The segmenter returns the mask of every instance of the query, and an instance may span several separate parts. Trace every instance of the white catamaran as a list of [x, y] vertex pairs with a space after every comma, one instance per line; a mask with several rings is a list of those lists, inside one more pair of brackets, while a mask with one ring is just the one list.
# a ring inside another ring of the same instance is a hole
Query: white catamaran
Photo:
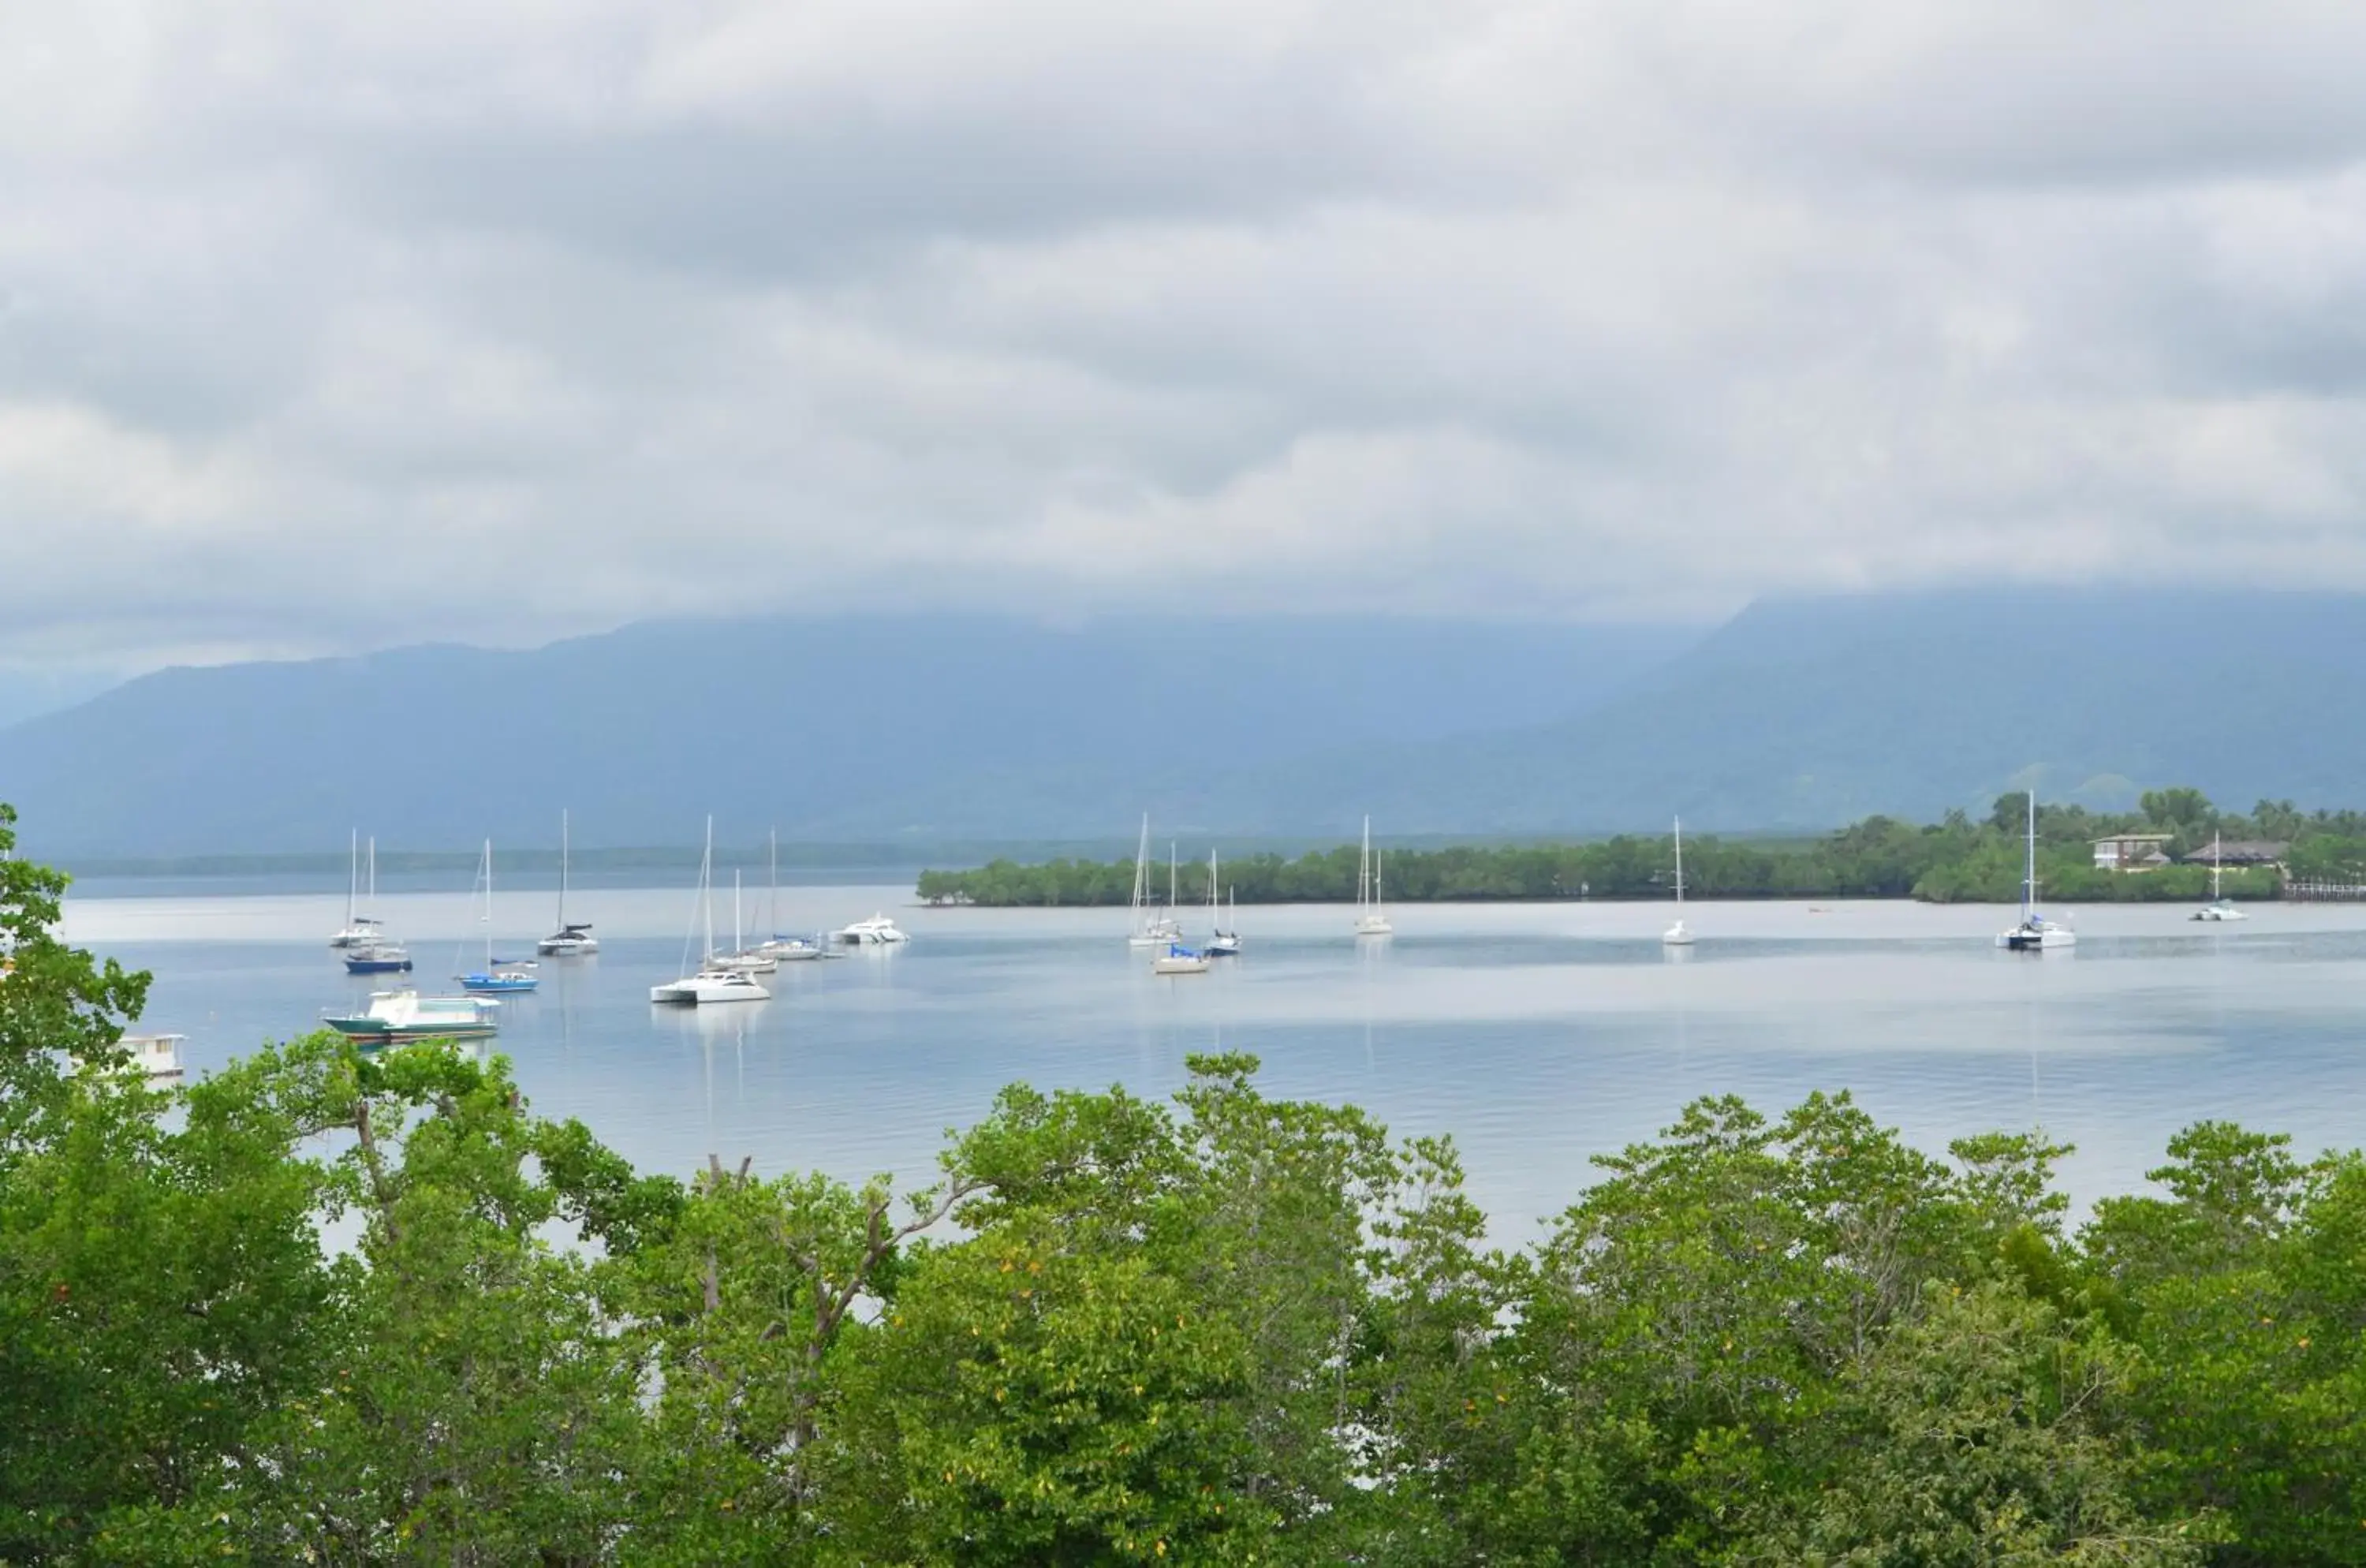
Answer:
[[696, 927], [685, 939], [682, 977], [650, 988], [650, 1001], [655, 1004], [705, 1005], [769, 999], [771, 993], [748, 974], [720, 967], [715, 963], [712, 888], [712, 818], [707, 818], [705, 842], [699, 875], [697, 918], [703, 919], [704, 943], [699, 969], [689, 971], [688, 957], [691, 941], [697, 933]]
[[1662, 943], [1667, 946], [1686, 947], [1694, 944], [1695, 938], [1683, 916], [1684, 888], [1680, 816], [1673, 822], [1674, 864], [1674, 893], [1678, 919], [1662, 933]]
[[2025, 875], [2022, 885], [2022, 915], [2018, 924], [1996, 936], [1996, 946], [2015, 952], [2039, 952], [2071, 948], [2076, 945], [2076, 933], [2067, 925], [2046, 919], [2035, 908], [2038, 882], [2034, 869], [2035, 808], [2034, 789], [2028, 795]]
[[1358, 886], [1358, 916], [1353, 931], [1358, 937], [1379, 937], [1391, 935], [1394, 929], [1385, 915], [1381, 894], [1381, 865], [1371, 848], [1369, 818], [1366, 815], [1363, 824], [1363, 838]]

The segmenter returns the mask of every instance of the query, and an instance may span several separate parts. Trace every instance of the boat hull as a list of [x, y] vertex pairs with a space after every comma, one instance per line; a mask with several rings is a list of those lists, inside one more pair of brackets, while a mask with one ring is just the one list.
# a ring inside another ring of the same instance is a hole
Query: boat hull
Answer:
[[347, 972], [355, 975], [406, 973], [411, 972], [413, 965], [410, 959], [349, 955], [344, 961]]

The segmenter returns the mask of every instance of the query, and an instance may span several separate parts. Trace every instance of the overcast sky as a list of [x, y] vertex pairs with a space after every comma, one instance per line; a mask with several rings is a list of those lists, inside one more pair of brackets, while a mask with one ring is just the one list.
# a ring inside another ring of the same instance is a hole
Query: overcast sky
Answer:
[[515, 644], [663, 613], [945, 603], [1061, 615], [1137, 604], [1700, 618], [1763, 592], [2024, 576], [2366, 584], [2366, 6], [2180, 0], [78, 0], [0, 2], [0, 665], [60, 667], [342, 649], [444, 636]]

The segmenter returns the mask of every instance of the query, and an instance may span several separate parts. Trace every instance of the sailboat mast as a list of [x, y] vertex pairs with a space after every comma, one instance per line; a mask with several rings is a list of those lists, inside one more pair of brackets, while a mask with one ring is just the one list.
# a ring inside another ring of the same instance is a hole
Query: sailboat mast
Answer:
[[349, 878], [348, 907], [346, 926], [352, 928], [357, 912], [356, 902], [358, 892], [359, 858], [359, 834], [355, 828], [349, 841]]
[[741, 872], [735, 867], [734, 918], [734, 943], [733, 950], [735, 953], [744, 950], [741, 913]]
[[2033, 788], [2027, 795], [2027, 824], [2024, 893], [2022, 906], [2024, 917], [2028, 915], [2034, 907], [2036, 882], [2034, 874], [2034, 849], [2035, 816], [2034, 793]]
[[2222, 832], [2214, 832], [2212, 896], [2215, 902], [2220, 897], [2222, 862], [2221, 857], [2221, 847]]
[[562, 807], [562, 840], [558, 907], [558, 930], [564, 931], [566, 928], [565, 915], [569, 879], [569, 811]]
[[1680, 817], [1673, 818], [1674, 862], [1674, 879], [1675, 899], [1681, 910], [1684, 899], [1684, 885], [1682, 852], [1681, 822]]
[[706, 820], [705, 843], [703, 855], [701, 874], [704, 950], [703, 967], [711, 966], [715, 952], [712, 887], [712, 815]]
[[777, 828], [769, 830], [770, 874], [771, 886], [768, 902], [768, 932], [776, 936], [780, 929], [777, 910], [778, 890], [777, 845]]
[[492, 847], [489, 838], [484, 841], [482, 874], [485, 900], [483, 919], [485, 932], [486, 970], [489, 974], [493, 966], [492, 903]]
[[1170, 919], [1176, 912], [1177, 883], [1177, 847], [1176, 841], [1170, 840], [1170, 885], [1167, 912]]
[[367, 841], [367, 896], [369, 903], [375, 908], [376, 899], [376, 875], [375, 840], [374, 835]]

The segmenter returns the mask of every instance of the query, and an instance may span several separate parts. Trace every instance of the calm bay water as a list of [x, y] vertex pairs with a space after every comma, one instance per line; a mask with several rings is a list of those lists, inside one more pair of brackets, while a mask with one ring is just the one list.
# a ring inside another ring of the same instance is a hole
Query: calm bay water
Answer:
[[[583, 893], [569, 912], [597, 923], [604, 949], [594, 960], [544, 961], [541, 993], [504, 1002], [500, 1046], [540, 1112], [579, 1117], [642, 1168], [688, 1173], [713, 1153], [770, 1173], [814, 1168], [851, 1179], [889, 1170], [906, 1186], [928, 1178], [944, 1130], [975, 1121], [1005, 1083], [1171, 1092], [1190, 1053], [1235, 1048], [1260, 1055], [1268, 1093], [1358, 1102], [1401, 1134], [1453, 1134], [1500, 1241], [1523, 1242], [1591, 1179], [1590, 1156], [1653, 1134], [1699, 1094], [1735, 1092], [1772, 1115], [1815, 1089], [1851, 1089], [1872, 1113], [1932, 1152], [1966, 1132], [2038, 1125], [2078, 1148], [2064, 1179], [2079, 1200], [2137, 1189], [2176, 1128], [2208, 1116], [2293, 1134], [2304, 1151], [2366, 1143], [2366, 908], [2264, 906], [2236, 927], [2189, 924], [2182, 908], [2082, 909], [2076, 952], [2028, 957], [1989, 945], [2008, 911], [1897, 905], [1689, 905], [1698, 947], [1671, 955], [1658, 942], [1665, 905], [1406, 906], [1392, 942], [1357, 944], [1340, 908], [1243, 908], [1246, 955], [1204, 977], [1158, 979], [1123, 942], [1124, 910], [915, 909], [906, 883], [891, 887], [783, 887], [776, 929], [806, 932], [886, 909], [914, 936], [907, 947], [782, 968], [772, 1002], [700, 1010], [651, 1008], [647, 987], [680, 972], [691, 900], [684, 890], [602, 889]], [[156, 975], [145, 1027], [186, 1033], [185, 1059], [195, 1073], [365, 1002], [370, 981], [346, 976], [324, 941], [344, 917], [344, 892], [228, 896], [186, 891], [74, 898], [67, 936]], [[482, 958], [483, 928], [459, 893], [387, 896], [377, 911], [410, 942], [422, 991]], [[503, 895], [499, 929], [528, 940], [548, 922], [546, 896]]]

